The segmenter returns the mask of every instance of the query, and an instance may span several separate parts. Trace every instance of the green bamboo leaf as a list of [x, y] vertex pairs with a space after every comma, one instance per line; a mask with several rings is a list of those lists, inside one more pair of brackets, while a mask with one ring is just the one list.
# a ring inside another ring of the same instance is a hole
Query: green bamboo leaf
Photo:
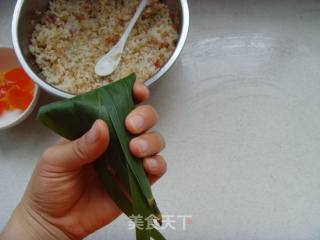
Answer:
[[[103, 87], [82, 95], [77, 96], [71, 99], [54, 103], [41, 107], [37, 118], [48, 127], [60, 135], [68, 139], [73, 140], [80, 137], [89, 130], [96, 119], [102, 119], [107, 123], [111, 140], [107, 150], [94, 164], [97, 173], [106, 190], [114, 201], [127, 216], [136, 215], [141, 215], [145, 218], [153, 216], [161, 223], [161, 215], [152, 194], [150, 184], [142, 166], [142, 162], [131, 155], [129, 147], [129, 142], [132, 138], [126, 130], [124, 125], [125, 119], [128, 114], [134, 107], [134, 103], [132, 95], [133, 86], [135, 79], [135, 74], [128, 77]], [[156, 240], [164, 240], [165, 238], [154, 228], [144, 230], [136, 229], [136, 236], [138, 240], [143, 240], [152, 238]], [[144, 227], [148, 224], [144, 220]]]

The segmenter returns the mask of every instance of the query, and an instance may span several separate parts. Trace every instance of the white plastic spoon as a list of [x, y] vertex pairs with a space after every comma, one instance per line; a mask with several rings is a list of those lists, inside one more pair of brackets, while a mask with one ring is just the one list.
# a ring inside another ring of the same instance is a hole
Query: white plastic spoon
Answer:
[[130, 21], [127, 27], [127, 28], [115, 46], [105, 55], [101, 57], [98, 61], [95, 66], [95, 71], [97, 75], [101, 76], [105, 76], [109, 75], [115, 71], [118, 66], [120, 62], [122, 53], [124, 49], [126, 42], [132, 30], [144, 9], [149, 2], [149, 0], [141, 0], [141, 1], [133, 17]]

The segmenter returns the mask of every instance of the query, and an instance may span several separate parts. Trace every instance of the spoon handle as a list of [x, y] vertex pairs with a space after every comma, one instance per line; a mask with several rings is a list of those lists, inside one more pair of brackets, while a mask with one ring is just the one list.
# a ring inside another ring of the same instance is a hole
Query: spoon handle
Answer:
[[134, 15], [130, 21], [128, 25], [119, 42], [121, 42], [124, 46], [124, 44], [129, 36], [130, 33], [135, 25], [141, 14], [145, 8], [146, 6], [149, 2], [149, 0], [141, 0], [137, 9]]

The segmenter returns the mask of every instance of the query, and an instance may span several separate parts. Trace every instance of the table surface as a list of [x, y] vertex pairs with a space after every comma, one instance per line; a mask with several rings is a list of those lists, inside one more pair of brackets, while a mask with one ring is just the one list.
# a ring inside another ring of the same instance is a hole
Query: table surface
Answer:
[[[167, 147], [163, 154], [168, 160], [168, 174], [153, 187], [163, 213], [173, 215], [175, 230], [168, 228], [163, 233], [170, 239], [291, 239], [320, 239], [320, 123], [320, 80], [320, 45], [320, 2], [316, 0], [301, 1], [239, 0], [224, 1], [218, 0], [190, 0], [191, 20], [189, 39], [181, 56], [173, 68], [158, 84], [152, 87], [152, 96], [150, 101], [159, 111], [161, 119], [157, 128], [166, 137]], [[0, 227], [4, 226], [12, 210], [20, 199], [38, 157], [45, 148], [56, 141], [57, 137], [35, 121], [35, 113], [18, 127], [0, 132], [0, 200]], [[124, 231], [128, 225], [126, 217], [120, 217], [116, 222], [92, 235], [87, 239], [134, 239], [133, 231]], [[0, 45], [11, 45], [10, 32], [10, 22], [15, 0], [0, 0]], [[193, 215], [184, 231], [179, 215]], [[42, 93], [39, 105], [54, 100], [46, 94]]]

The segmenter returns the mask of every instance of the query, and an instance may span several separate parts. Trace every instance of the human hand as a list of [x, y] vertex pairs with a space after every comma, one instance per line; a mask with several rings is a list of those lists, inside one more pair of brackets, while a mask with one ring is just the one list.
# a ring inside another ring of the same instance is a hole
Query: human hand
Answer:
[[[97, 119], [89, 132], [79, 139], [72, 142], [62, 138], [56, 145], [49, 148], [45, 151], [36, 166], [34, 172], [23, 197], [2, 234], [2, 238], [11, 240], [20, 239], [28, 240], [49, 239], [81, 239], [92, 233], [111, 222], [122, 213], [105, 191], [100, 182], [91, 164], [95, 160], [107, 149], [109, 142], [108, 128], [104, 121]], [[164, 148], [164, 140], [158, 132], [146, 132], [157, 123], [158, 115], [151, 106], [139, 106], [128, 115], [125, 122], [127, 130], [136, 136], [130, 143], [130, 148], [133, 155], [142, 159], [144, 168], [153, 183], [164, 174], [166, 170], [165, 160], [157, 154]], [[134, 95], [137, 102], [141, 102], [147, 99], [149, 95], [149, 91], [143, 84], [136, 82], [134, 86]]]

